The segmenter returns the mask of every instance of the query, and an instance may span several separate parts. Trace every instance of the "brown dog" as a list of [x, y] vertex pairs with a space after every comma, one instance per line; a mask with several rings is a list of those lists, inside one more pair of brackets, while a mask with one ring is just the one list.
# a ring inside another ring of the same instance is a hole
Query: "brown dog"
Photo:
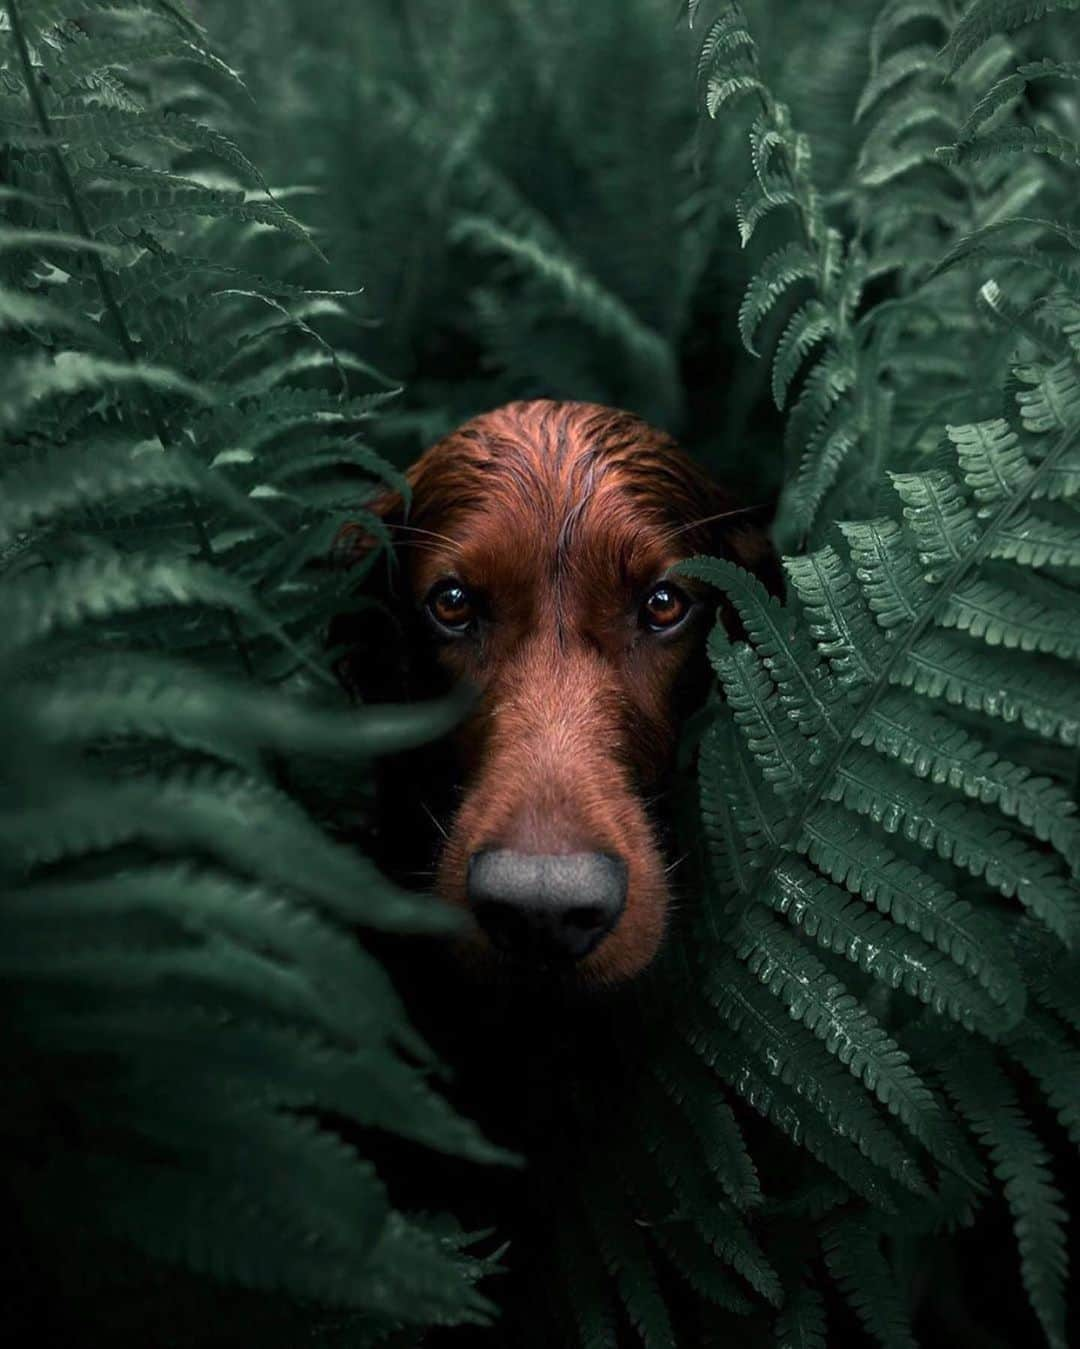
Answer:
[[646, 803], [670, 762], [677, 727], [679, 690], [701, 659], [702, 640], [714, 610], [700, 585], [672, 574], [674, 563], [710, 551], [767, 574], [774, 563], [763, 534], [738, 522], [732, 503], [668, 437], [629, 413], [591, 404], [539, 400], [514, 403], [475, 418], [428, 450], [407, 474], [414, 495], [406, 523], [399, 498], [383, 498], [375, 508], [402, 541], [408, 590], [445, 675], [477, 686], [480, 700], [456, 739], [464, 792], [437, 864], [436, 890], [447, 902], [469, 908], [478, 920], [470, 950], [570, 970], [585, 984], [629, 979], [649, 965], [661, 942], [669, 900], [665, 865]]

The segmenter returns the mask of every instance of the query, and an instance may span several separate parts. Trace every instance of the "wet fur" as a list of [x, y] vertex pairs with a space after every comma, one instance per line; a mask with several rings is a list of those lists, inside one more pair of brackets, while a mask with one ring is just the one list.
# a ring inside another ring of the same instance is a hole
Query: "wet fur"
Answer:
[[[433, 887], [445, 902], [464, 907], [467, 858], [485, 846], [541, 852], [606, 851], [624, 858], [630, 875], [627, 903], [617, 927], [575, 970], [583, 985], [614, 984], [634, 977], [650, 964], [662, 941], [670, 900], [661, 830], [646, 802], [662, 791], [681, 718], [705, 690], [703, 642], [716, 602], [697, 582], [674, 578], [698, 604], [681, 630], [658, 638], [640, 627], [638, 616], [643, 596], [677, 561], [701, 552], [727, 556], [776, 583], [776, 565], [764, 535], [668, 436], [630, 413], [593, 404], [540, 400], [513, 403], [473, 419], [429, 449], [409, 471], [411, 509], [396, 495], [382, 496], [374, 507], [394, 539], [401, 571], [392, 600], [409, 650], [407, 690], [420, 697], [463, 678], [480, 691], [476, 708], [444, 752], [444, 774], [424, 773], [426, 784], [441, 776], [451, 792], [423, 805], [441, 831]], [[487, 615], [477, 638], [439, 640], [422, 618], [424, 600], [434, 582], [453, 577], [486, 596]], [[462, 947], [468, 962], [485, 969], [496, 962], [478, 929]], [[341, 547], [354, 560], [370, 550], [371, 533], [360, 524], [343, 535]], [[402, 680], [390, 672], [390, 697], [401, 698]]]

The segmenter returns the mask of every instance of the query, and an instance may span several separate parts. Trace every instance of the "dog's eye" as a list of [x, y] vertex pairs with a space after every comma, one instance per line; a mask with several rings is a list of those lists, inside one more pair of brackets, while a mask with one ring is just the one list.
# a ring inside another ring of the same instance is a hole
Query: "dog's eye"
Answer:
[[649, 594], [642, 605], [641, 616], [642, 625], [654, 632], [664, 632], [672, 629], [682, 622], [691, 607], [688, 597], [674, 585], [668, 582], [664, 582], [657, 585]]
[[444, 581], [437, 584], [428, 595], [426, 602], [427, 610], [437, 625], [444, 630], [455, 633], [464, 633], [475, 619], [476, 611], [473, 598], [468, 589], [457, 581]]

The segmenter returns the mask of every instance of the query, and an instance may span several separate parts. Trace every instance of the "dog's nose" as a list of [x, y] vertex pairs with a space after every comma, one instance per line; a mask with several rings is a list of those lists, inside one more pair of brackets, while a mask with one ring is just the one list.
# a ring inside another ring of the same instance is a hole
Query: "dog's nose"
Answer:
[[468, 865], [467, 894], [476, 919], [498, 949], [518, 956], [580, 960], [595, 948], [616, 923], [626, 902], [627, 868], [620, 858], [599, 852], [548, 855], [489, 848], [473, 854]]

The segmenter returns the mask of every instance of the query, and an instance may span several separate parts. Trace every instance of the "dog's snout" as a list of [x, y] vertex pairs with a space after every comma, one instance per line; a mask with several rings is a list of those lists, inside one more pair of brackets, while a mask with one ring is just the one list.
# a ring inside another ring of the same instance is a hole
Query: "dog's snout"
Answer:
[[526, 958], [580, 960], [591, 952], [616, 925], [627, 899], [627, 867], [620, 858], [604, 853], [537, 854], [505, 849], [487, 849], [473, 854], [468, 864], [467, 895], [476, 919], [498, 950]]

